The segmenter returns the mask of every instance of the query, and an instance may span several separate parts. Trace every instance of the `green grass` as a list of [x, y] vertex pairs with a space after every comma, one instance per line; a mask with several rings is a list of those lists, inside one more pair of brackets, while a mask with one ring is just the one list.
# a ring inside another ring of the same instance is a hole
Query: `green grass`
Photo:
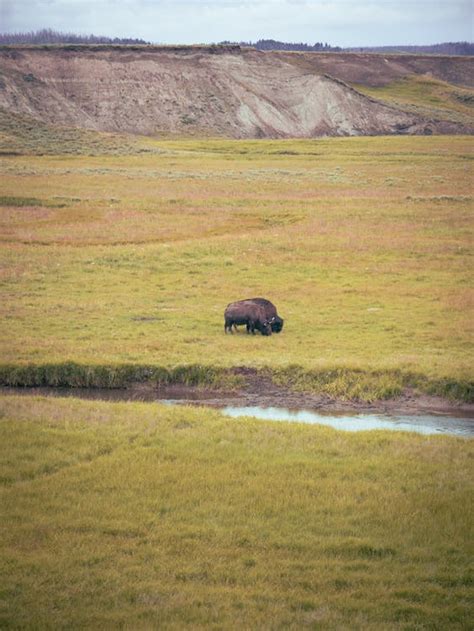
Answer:
[[152, 382], [157, 385], [178, 384], [192, 386], [202, 386], [218, 388], [229, 388], [239, 385], [243, 382], [234, 371], [201, 364], [177, 366], [170, 368], [153, 365], [122, 364], [112, 365], [83, 365], [72, 362], [66, 362], [58, 364], [48, 364], [38, 365], [32, 364], [22, 365], [8, 364], [0, 365], [0, 386], [25, 387], [47, 386], [56, 387], [83, 388], [109, 388], [114, 389], [125, 388], [135, 383]]
[[87, 365], [70, 362], [45, 364], [0, 364], [0, 386], [17, 387], [101, 388], [122, 389], [138, 383], [161, 385], [177, 384], [225, 390], [235, 390], [241, 388], [248, 381], [263, 377], [291, 390], [326, 395], [338, 399], [369, 402], [396, 397], [409, 388], [414, 392], [440, 396], [450, 401], [474, 402], [474, 383], [468, 380], [428, 377], [420, 373], [406, 372], [397, 369], [371, 370], [340, 368], [313, 370], [296, 365], [284, 367], [266, 367], [250, 371], [246, 369], [247, 376], [242, 376], [240, 367], [232, 368], [210, 366], [205, 364], [188, 364], [172, 367], [139, 364]]
[[297, 365], [267, 370], [276, 384], [290, 388], [295, 391], [311, 392], [328, 395], [334, 398], [362, 401], [373, 401], [393, 398], [401, 395], [408, 387], [418, 393], [425, 393], [438, 396], [455, 401], [474, 402], [474, 382], [467, 380], [427, 377], [421, 373], [405, 372], [397, 369], [387, 370], [370, 370], [339, 368], [320, 370], [309, 370]]
[[118, 154], [123, 155], [147, 150], [144, 146], [139, 144], [133, 136], [127, 137], [109, 133], [103, 133], [82, 129], [67, 127], [54, 126], [22, 114], [7, 111], [0, 107], [0, 155], [46, 155], [69, 154], [103, 155]]
[[216, 411], [145, 404], [90, 402], [68, 399], [5, 397], [0, 398], [0, 476], [1, 486], [0, 627], [5, 628], [160, 628], [365, 629], [469, 629], [472, 619], [472, 482], [473, 442], [456, 438], [380, 432], [354, 434], [298, 424], [227, 420]]
[[354, 84], [355, 89], [366, 95], [378, 99], [407, 111], [419, 114], [423, 116], [473, 125], [474, 92], [471, 88], [457, 86], [434, 78], [422, 75], [411, 75], [380, 87], [374, 87], [358, 84]]
[[[317, 390], [337, 371], [346, 376], [325, 388], [330, 392], [370, 399], [397, 393], [415, 378], [415, 386], [469, 400], [472, 389], [472, 142], [468, 136], [327, 139], [284, 141], [167, 140], [135, 139], [147, 151], [113, 155], [0, 156], [2, 205], [0, 209], [1, 271], [0, 340], [3, 372], [27, 365], [47, 375], [53, 365], [59, 375], [64, 364], [81, 366], [78, 373], [126, 365], [167, 370], [197, 365], [217, 371], [243, 365], [283, 373], [292, 366], [300, 367], [304, 382]], [[283, 333], [271, 336], [223, 335], [223, 311], [229, 301], [259, 295], [272, 299], [285, 321]]]
[[13, 207], [38, 207], [61, 208], [65, 207], [67, 203], [39, 199], [37, 198], [31, 198], [19, 196], [0, 196], [0, 206]]

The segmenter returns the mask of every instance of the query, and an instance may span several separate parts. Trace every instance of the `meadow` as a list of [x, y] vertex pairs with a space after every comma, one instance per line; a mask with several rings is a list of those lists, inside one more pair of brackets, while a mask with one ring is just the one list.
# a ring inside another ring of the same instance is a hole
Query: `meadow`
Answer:
[[[173, 382], [226, 386], [239, 383], [233, 370], [241, 365], [267, 372], [277, 384], [348, 398], [370, 400], [395, 396], [408, 387], [472, 402], [472, 140], [467, 137], [413, 137], [254, 141], [129, 138], [36, 125], [29, 131], [24, 118], [9, 116], [0, 135], [0, 322], [0, 384], [121, 387], [132, 381]], [[179, 628], [467, 629], [472, 619], [472, 509], [472, 440], [382, 432], [351, 434], [313, 426], [226, 419], [218, 411], [133, 403], [111, 403], [1, 395], [0, 400], [0, 628]], [[224, 335], [223, 311], [229, 301], [259, 295], [271, 298], [286, 321], [281, 335]]]
[[[280, 381], [300, 374], [303, 387], [324, 389], [329, 374], [349, 375], [331, 386], [334, 394], [378, 398], [399, 393], [406, 385], [468, 400], [472, 399], [472, 142], [470, 137], [411, 137], [249, 141], [122, 138], [100, 134], [38, 127], [37, 135], [17, 134], [16, 119], [8, 133], [17, 135], [17, 154], [0, 156], [1, 307], [1, 383], [30, 383], [19, 369], [39, 370], [43, 367], [77, 366], [114, 371], [119, 366], [172, 368], [202, 365], [204, 372], [244, 365], [273, 371]], [[272, 299], [286, 323], [282, 334], [269, 337], [223, 334], [223, 310], [230, 301], [260, 295]], [[368, 387], [353, 390], [363, 374]], [[36, 382], [48, 382], [45, 370]], [[56, 155], [61, 143], [65, 153]]]
[[232, 421], [211, 410], [169, 407], [155, 404], [90, 402], [77, 399], [0, 397], [0, 526], [0, 628], [47, 629], [119, 628], [124, 629], [364, 629], [469, 629], [472, 622], [472, 440], [388, 432], [348, 433], [320, 427], [250, 420]]

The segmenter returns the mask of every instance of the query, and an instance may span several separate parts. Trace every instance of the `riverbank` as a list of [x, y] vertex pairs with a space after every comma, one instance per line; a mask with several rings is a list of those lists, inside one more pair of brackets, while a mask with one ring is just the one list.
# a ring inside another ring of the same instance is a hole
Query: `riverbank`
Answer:
[[[350, 382], [348, 375], [342, 371], [332, 375], [332, 382], [329, 374], [319, 374], [319, 380], [313, 379], [322, 391], [314, 392], [302, 389], [301, 380], [294, 383], [293, 388], [290, 379], [284, 384], [281, 373], [274, 373], [268, 369], [259, 370], [246, 367], [224, 370], [219, 370], [196, 366], [182, 367], [170, 370], [147, 367], [123, 367], [107, 373], [105, 367], [87, 371], [85, 367], [80, 368], [70, 364], [64, 366], [62, 371], [52, 367], [35, 370], [31, 367], [16, 371], [0, 371], [0, 394], [33, 394], [74, 397], [87, 399], [143, 401], [176, 400], [184, 404], [213, 407], [240, 406], [277, 407], [290, 409], [301, 409], [331, 413], [349, 413], [416, 414], [437, 413], [474, 419], [474, 402], [432, 395], [410, 386], [403, 387], [403, 381], [408, 382], [408, 376], [398, 375], [401, 384], [395, 395], [387, 398], [363, 399], [344, 396], [343, 390], [338, 396], [331, 396], [327, 391], [335, 390], [334, 383], [344, 377]], [[367, 386], [373, 378], [372, 391], [381, 379], [388, 379], [389, 375], [377, 373], [370, 376], [363, 373], [358, 376]], [[358, 375], [350, 375], [353, 381]], [[308, 388], [312, 384], [307, 377]], [[142, 381], [135, 380], [141, 375]]]

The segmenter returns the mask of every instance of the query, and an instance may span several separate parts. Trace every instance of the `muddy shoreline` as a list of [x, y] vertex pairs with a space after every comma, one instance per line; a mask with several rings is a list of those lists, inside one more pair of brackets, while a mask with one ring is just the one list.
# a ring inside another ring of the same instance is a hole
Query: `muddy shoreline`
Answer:
[[178, 385], [150, 389], [148, 384], [138, 384], [127, 391], [138, 399], [154, 395], [159, 399], [174, 400], [191, 405], [206, 405], [212, 407], [237, 406], [282, 407], [290, 410], [303, 409], [325, 413], [368, 413], [421, 415], [426, 414], [446, 414], [472, 419], [474, 424], [474, 405], [448, 401], [442, 398], [408, 392], [397, 398], [375, 401], [371, 403], [361, 401], [334, 399], [328, 396], [288, 390], [269, 383], [267, 388], [256, 389], [246, 388], [229, 392]]
[[446, 400], [444, 398], [416, 393], [408, 389], [399, 397], [369, 403], [364, 401], [336, 399], [322, 394], [314, 394], [306, 392], [297, 392], [283, 386], [276, 385], [268, 378], [259, 374], [253, 374], [241, 387], [229, 390], [179, 384], [161, 385], [152, 382], [131, 384], [127, 387], [118, 389], [104, 388], [19, 387], [0, 387], [0, 395], [5, 394], [58, 396], [66, 396], [96, 400], [157, 402], [161, 400], [174, 402], [186, 405], [195, 405], [219, 408], [229, 406], [244, 406], [277, 407], [292, 410], [302, 409], [323, 413], [385, 414], [389, 415], [404, 414], [412, 415], [435, 414], [448, 415], [470, 419], [474, 422], [474, 404]]

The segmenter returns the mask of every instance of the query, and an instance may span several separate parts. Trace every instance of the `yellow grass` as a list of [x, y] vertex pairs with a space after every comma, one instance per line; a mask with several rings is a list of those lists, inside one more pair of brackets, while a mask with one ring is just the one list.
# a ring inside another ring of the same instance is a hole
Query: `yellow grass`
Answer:
[[151, 404], [108, 403], [38, 398], [4, 397], [0, 399], [0, 476], [1, 482], [0, 627], [5, 628], [49, 628], [284, 629], [468, 629], [472, 618], [472, 516], [471, 493], [473, 442], [462, 439], [381, 432], [351, 434], [320, 427], [246, 420], [232, 421], [211, 410], [169, 407]]
[[[169, 366], [194, 363], [216, 366], [242, 365], [284, 367], [294, 363], [309, 370], [324, 370], [336, 367], [412, 371], [438, 378], [471, 380], [472, 307], [471, 262], [472, 226], [472, 140], [467, 137], [394, 137], [287, 141], [141, 140], [144, 153], [110, 156], [5, 156], [0, 159], [4, 200], [1, 210], [1, 345], [3, 361], [17, 364], [74, 361], [85, 364], [126, 362]], [[223, 310], [229, 301], [262, 294], [275, 302], [286, 322], [283, 334], [269, 337], [223, 334]], [[24, 206], [25, 198], [34, 198], [42, 203]]]

